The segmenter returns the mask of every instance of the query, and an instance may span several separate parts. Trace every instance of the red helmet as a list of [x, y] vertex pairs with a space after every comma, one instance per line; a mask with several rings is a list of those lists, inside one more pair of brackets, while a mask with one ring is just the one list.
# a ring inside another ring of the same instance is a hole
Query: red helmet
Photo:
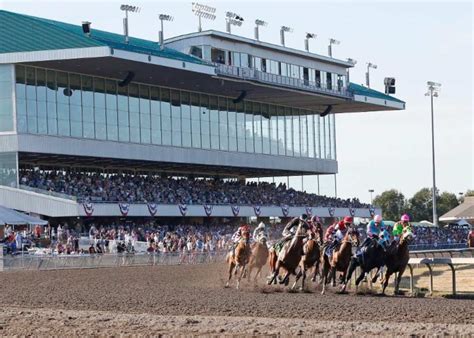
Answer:
[[244, 224], [240, 227], [241, 231], [251, 232], [250, 231], [250, 229], [249, 225], [245, 224]]
[[353, 223], [353, 218], [349, 216], [345, 216], [343, 222], [346, 223]]
[[338, 226], [339, 230], [344, 231], [346, 230], [346, 226], [344, 221], [340, 221], [338, 224]]

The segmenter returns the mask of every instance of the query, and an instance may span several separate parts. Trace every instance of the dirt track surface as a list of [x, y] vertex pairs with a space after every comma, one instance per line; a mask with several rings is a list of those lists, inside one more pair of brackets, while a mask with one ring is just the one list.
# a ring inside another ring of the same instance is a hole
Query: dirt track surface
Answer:
[[[64, 332], [77, 335], [146, 334], [170, 333], [197, 334], [221, 333], [234, 334], [354, 334], [358, 333], [381, 334], [474, 334], [474, 300], [434, 298], [382, 297], [367, 295], [355, 295], [351, 289], [349, 295], [339, 295], [330, 289], [326, 295], [321, 296], [318, 289], [310, 293], [291, 293], [280, 287], [265, 286], [263, 280], [258, 286], [243, 281], [241, 291], [234, 288], [225, 289], [225, 265], [213, 265], [167, 266], [80, 270], [28, 272], [9, 272], [0, 274], [3, 291], [0, 295], [0, 335], [27, 334], [47, 335]], [[42, 332], [34, 329], [36, 324], [41, 328]], [[26, 330], [22, 322], [29, 323]]]

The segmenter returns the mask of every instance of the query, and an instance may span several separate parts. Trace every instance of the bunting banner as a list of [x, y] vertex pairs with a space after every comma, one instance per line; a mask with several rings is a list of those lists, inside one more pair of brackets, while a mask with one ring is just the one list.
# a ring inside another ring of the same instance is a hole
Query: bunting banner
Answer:
[[123, 216], [127, 216], [129, 212], [129, 204], [127, 203], [118, 203], [120, 211]]
[[151, 216], [155, 216], [157, 212], [157, 204], [153, 203], [149, 203], [147, 204], [148, 210]]
[[333, 217], [335, 212], [335, 208], [333, 207], [329, 207], [328, 209], [330, 217]]
[[240, 211], [240, 206], [236, 205], [232, 205], [234, 206], [231, 206], [232, 212], [235, 217], [237, 217]]
[[282, 207], [281, 205], [282, 212], [284, 217], [287, 217], [289, 212], [289, 206], [287, 205], [283, 205]]
[[185, 216], [187, 212], [187, 205], [185, 204], [178, 204], [179, 210], [182, 216]]
[[306, 213], [308, 216], [309, 217], [313, 216], [312, 215], [312, 207], [306, 207], [305, 210], [306, 208]]
[[369, 209], [370, 216], [372, 216], [372, 218], [375, 214], [375, 209], [371, 206]]
[[208, 204], [204, 205], [203, 204], [204, 210], [205, 212], [208, 217], [212, 214], [213, 206], [211, 205], [206, 205]]
[[351, 207], [350, 206], [349, 211], [350, 215], [353, 217], [355, 214], [355, 209]]
[[87, 203], [83, 203], [84, 212], [85, 212], [87, 216], [91, 216], [92, 215], [94, 211], [94, 207], [92, 203], [90, 202], [85, 202]]
[[261, 207], [259, 205], [255, 205], [257, 206], [254, 206], [254, 211], [256, 216], [259, 217], [261, 213]]

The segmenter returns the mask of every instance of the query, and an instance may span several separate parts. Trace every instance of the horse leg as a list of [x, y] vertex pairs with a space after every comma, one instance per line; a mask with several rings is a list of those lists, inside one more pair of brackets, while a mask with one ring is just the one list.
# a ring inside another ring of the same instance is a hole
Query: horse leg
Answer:
[[372, 283], [376, 283], [377, 280], [379, 275], [380, 267], [377, 267], [376, 273], [375, 274], [372, 278], [371, 281]]
[[332, 267], [330, 271], [330, 280], [332, 280], [332, 286], [335, 287], [336, 287], [336, 277], [337, 271], [335, 267]]
[[[352, 259], [349, 266], [347, 273], [345, 276], [343, 284], [341, 288], [341, 292], [345, 292], [346, 287], [351, 278], [353, 273], [357, 266], [357, 263], [355, 259]], [[358, 283], [356, 283], [356, 285], [357, 287]], [[363, 277], [363, 274], [362, 275]]]
[[248, 270], [248, 274], [245, 278], [244, 276], [245, 279], [248, 275], [248, 277], [249, 282], [251, 278], [251, 273], [253, 269], [254, 265], [253, 264], [249, 264]]
[[242, 278], [245, 278], [246, 267], [244, 264], [242, 267], [241, 265], [241, 270], [240, 274], [237, 279], [237, 284], [236, 289], [238, 290], [240, 287], [240, 282]]
[[318, 259], [315, 263], [314, 268], [314, 272], [311, 280], [313, 281], [311, 282], [315, 282], [316, 280], [316, 278], [318, 274], [320, 275], [319, 267], [320, 263]]
[[278, 277], [280, 267], [279, 266], [278, 261], [276, 265], [275, 264], [273, 271], [272, 269], [272, 274], [270, 280], [266, 283], [269, 285], [273, 284], [275, 282], [276, 284], [277, 275]]
[[302, 277], [303, 273], [301, 269], [300, 269], [297, 275], [296, 276], [295, 281], [292, 286], [291, 289], [292, 290], [294, 290], [296, 287], [298, 280]]
[[226, 287], [229, 287], [230, 279], [231, 281], [233, 271], [235, 266], [235, 264], [232, 260], [229, 265], [228, 276], [228, 280], [226, 284]]
[[305, 286], [306, 274], [307, 269], [305, 268], [303, 268], [302, 284], [301, 289], [303, 291], [305, 290]]
[[385, 294], [385, 290], [388, 285], [390, 276], [391, 276], [391, 271], [389, 271], [388, 268], [383, 279], [382, 284], [382, 292], [383, 296]]
[[395, 294], [398, 294], [399, 292], [399, 287], [401, 279], [406, 267], [401, 267], [398, 273], [396, 281], [395, 290], [394, 289]]
[[284, 277], [281, 281], [280, 284], [284, 284], [286, 287], [289, 283], [289, 279], [291, 272], [289, 271], [287, 271]]
[[[257, 277], [261, 275], [262, 266], [260, 266], [257, 270], [257, 271], [254, 278], [254, 282], [257, 283]], [[249, 281], [250, 279], [250, 270], [249, 272]]]

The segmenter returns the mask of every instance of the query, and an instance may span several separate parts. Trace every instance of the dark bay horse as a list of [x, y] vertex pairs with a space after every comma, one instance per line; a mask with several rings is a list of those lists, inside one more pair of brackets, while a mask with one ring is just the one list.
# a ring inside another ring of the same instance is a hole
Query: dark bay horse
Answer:
[[320, 247], [317, 240], [314, 238], [313, 234], [304, 245], [303, 248], [303, 256], [302, 256], [299, 264], [300, 268], [295, 281], [292, 287], [294, 290], [296, 286], [298, 281], [302, 276], [302, 283], [301, 290], [304, 290], [307, 271], [314, 267], [313, 282], [319, 270], [320, 260]]
[[267, 241], [266, 237], [262, 236], [258, 242], [254, 243], [252, 248], [252, 252], [248, 266], [248, 277], [250, 281], [250, 279], [253, 268], [257, 269], [254, 280], [256, 283], [258, 275], [260, 275], [263, 267], [266, 263], [268, 259], [269, 255], [269, 251], [267, 245]]
[[237, 278], [237, 284], [236, 288], [239, 289], [242, 276], [246, 273], [246, 267], [249, 261], [250, 255], [250, 248], [249, 239], [250, 233], [245, 230], [233, 253], [232, 251], [227, 254], [226, 260], [229, 266], [228, 273], [228, 280], [225, 287], [228, 287], [235, 267], [235, 274], [237, 274], [239, 269], [241, 270]]
[[[321, 252], [322, 276], [322, 290], [321, 294], [325, 294], [326, 284], [332, 279], [333, 286], [337, 285], [336, 284], [336, 272], [339, 271], [343, 273], [343, 279], [345, 279], [348, 267], [351, 261], [352, 253], [352, 248], [359, 246], [359, 232], [354, 228], [350, 228], [346, 233], [338, 250], [333, 252], [331, 259], [325, 254], [325, 246]], [[330, 275], [329, 281], [328, 279], [328, 275]]]
[[396, 280], [394, 294], [398, 294], [399, 290], [399, 285], [403, 274], [405, 270], [409, 260], [409, 244], [413, 238], [412, 232], [405, 232], [400, 239], [400, 243], [393, 248], [389, 248], [385, 260], [385, 264], [387, 268], [385, 275], [382, 281], [382, 294], [385, 294], [385, 290], [388, 284], [390, 276], [395, 273], [398, 273]]
[[[386, 252], [382, 246], [378, 243], [369, 245], [363, 254], [359, 256], [353, 256], [350, 263], [347, 275], [345, 277], [343, 284], [341, 288], [341, 292], [345, 292], [346, 287], [353, 273], [357, 267], [361, 267], [361, 272], [355, 283], [356, 287], [358, 286], [363, 279], [366, 273], [369, 273], [372, 269], [376, 268], [377, 272], [373, 279], [372, 278], [372, 283], [375, 283], [378, 273], [381, 267], [385, 264], [385, 260]], [[384, 230], [381, 234], [381, 236], [385, 236], [383, 234], [388, 232]]]
[[284, 268], [286, 272], [285, 276], [280, 283], [288, 286], [290, 273], [297, 275], [295, 271], [300, 262], [303, 251], [303, 241], [307, 234], [308, 226], [306, 222], [299, 222], [298, 226], [292, 239], [285, 244], [278, 255], [274, 248], [270, 250], [269, 263], [272, 274], [267, 284], [270, 285], [276, 281], [279, 274], [280, 268]]

